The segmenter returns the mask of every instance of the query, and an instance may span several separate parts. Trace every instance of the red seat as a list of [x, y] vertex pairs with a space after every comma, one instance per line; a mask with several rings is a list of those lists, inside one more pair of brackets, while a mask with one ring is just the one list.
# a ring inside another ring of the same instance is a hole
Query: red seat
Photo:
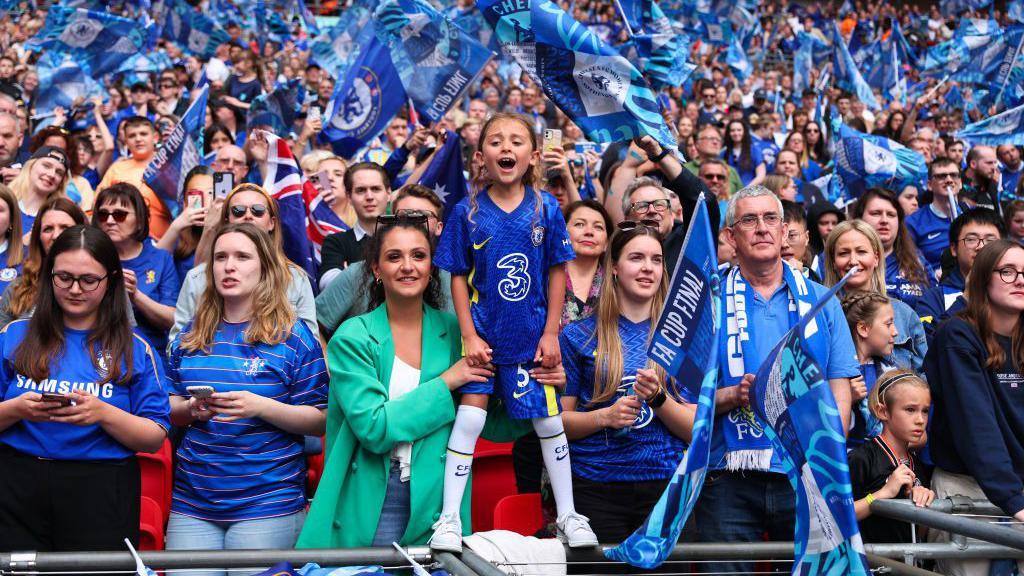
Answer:
[[320, 453], [307, 456], [307, 476], [306, 480], [307, 494], [307, 498], [312, 498], [315, 494], [316, 489], [323, 475], [326, 447], [325, 436], [321, 436], [321, 445], [322, 448]]
[[493, 528], [495, 506], [503, 497], [517, 494], [517, 489], [512, 460], [512, 443], [494, 443], [482, 439], [478, 441], [474, 456], [473, 467], [472, 512], [472, 527], [474, 531], [487, 531]]
[[160, 505], [151, 498], [144, 496], [141, 499], [140, 524], [140, 534], [139, 549], [149, 551], [163, 550], [164, 546], [164, 520]]
[[142, 496], [151, 499], [157, 506], [162, 515], [161, 527], [166, 522], [169, 516], [171, 504], [173, 482], [172, 453], [170, 440], [165, 440], [159, 451], [152, 454], [139, 452], [137, 456], [140, 467]]
[[544, 526], [541, 498], [539, 493], [509, 495], [501, 499], [494, 508], [493, 529], [498, 530], [508, 530], [526, 536], [532, 536]]

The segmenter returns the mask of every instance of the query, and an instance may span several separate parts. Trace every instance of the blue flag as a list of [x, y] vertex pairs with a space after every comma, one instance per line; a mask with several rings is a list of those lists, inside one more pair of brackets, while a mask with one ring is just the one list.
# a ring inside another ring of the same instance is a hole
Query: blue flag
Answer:
[[715, 413], [714, 403], [718, 377], [718, 339], [721, 316], [720, 280], [716, 252], [716, 242], [712, 235], [706, 200], [702, 195], [692, 219], [683, 248], [674, 272], [667, 297], [648, 350], [648, 357], [665, 368], [672, 381], [671, 393], [675, 397], [698, 401], [691, 442], [667, 487], [645, 522], [619, 546], [605, 551], [606, 557], [646, 569], [656, 568], [665, 560], [677, 542], [682, 529], [696, 502], [703, 484], [709, 461], [710, 442]]
[[823, 44], [821, 41], [812, 35], [805, 32], [799, 32], [797, 37], [800, 45], [794, 53], [793, 74], [793, 94], [800, 95], [805, 90], [811, 88], [811, 73], [814, 66], [814, 49], [816, 44]]
[[39, 34], [25, 45], [30, 49], [43, 52], [42, 62], [57, 68], [69, 55], [88, 74], [96, 78], [115, 71], [125, 59], [149, 47], [151, 38], [148, 29], [138, 22], [103, 12], [66, 8], [53, 4], [49, 9], [45, 23]]
[[492, 57], [492, 52], [422, 0], [390, 0], [381, 4], [374, 15], [375, 22], [389, 48], [391, 60], [401, 79], [407, 93], [419, 115], [429, 124], [440, 121], [448, 110], [455, 104]]
[[512, 56], [543, 89], [548, 98], [576, 123], [591, 141], [602, 142], [622, 141], [648, 134], [667, 147], [675, 147], [676, 143], [662, 116], [656, 95], [637, 69], [627, 60], [550, 0], [523, 0], [512, 3], [501, 0], [478, 0], [477, 5], [492, 26], [505, 53]]
[[204, 86], [200, 91], [170, 135], [165, 139], [144, 172], [143, 179], [150, 188], [156, 192], [172, 214], [177, 214], [180, 204], [181, 188], [184, 184], [184, 177], [190, 170], [201, 163], [203, 144], [203, 129], [206, 113], [209, 88]]
[[865, 134], [841, 124], [835, 137], [836, 141], [835, 164], [837, 173], [842, 180], [843, 185], [853, 198], [859, 197], [866, 189], [877, 186], [893, 190], [900, 190], [907, 185], [921, 186], [927, 179], [927, 166], [924, 158], [921, 154], [884, 137]]
[[1006, 13], [1007, 17], [1011, 20], [1018, 23], [1024, 23], [1024, 0], [1008, 0], [1007, 4]]
[[703, 38], [709, 43], [717, 45], [727, 46], [732, 43], [733, 37], [732, 23], [728, 21], [723, 21], [715, 15], [702, 13], [698, 15], [700, 23], [700, 31]]
[[297, 0], [298, 9], [304, 25], [309, 35], [318, 35], [321, 33], [314, 16], [307, 6], [304, 0]]
[[748, 77], [753, 73], [753, 66], [747, 57], [746, 53], [738, 41], [735, 39], [729, 45], [726, 55], [725, 62], [738, 78], [741, 82], [745, 82]]
[[1002, 144], [1019, 146], [1024, 145], [1024, 103], [1016, 108], [1010, 109], [967, 126], [956, 133], [955, 137], [974, 144], [997, 146]]
[[678, 87], [683, 85], [697, 67], [688, 61], [690, 43], [688, 35], [671, 32], [666, 34], [660, 33], [649, 34], [645, 33], [635, 34], [632, 40], [623, 45], [620, 50], [627, 59], [638, 62], [643, 73], [655, 89], [667, 87]]
[[444, 144], [436, 152], [430, 164], [419, 179], [420, 184], [432, 189], [442, 202], [444, 207], [442, 221], [446, 221], [450, 212], [455, 205], [465, 197], [468, 189], [463, 167], [462, 152], [462, 141], [455, 133], [448, 131]]
[[355, 40], [361, 47], [359, 54], [344, 76], [337, 80], [332, 98], [324, 115], [324, 128], [320, 135], [320, 141], [330, 143], [335, 153], [345, 158], [351, 158], [380, 134], [406, 102], [406, 94], [398, 73], [393, 66], [387, 45], [378, 40], [375, 21], [370, 20], [363, 27]]
[[94, 96], [100, 96], [106, 98], [107, 94], [103, 87], [89, 75], [74, 61], [69, 59], [55, 67], [40, 64], [37, 68], [39, 79], [39, 88], [34, 105], [37, 113], [48, 113], [58, 106], [70, 111], [77, 99], [87, 100]]
[[823, 371], [805, 340], [819, 330], [817, 314], [844, 284], [849, 275], [825, 293], [773, 349], [759, 369], [750, 392], [751, 408], [765, 425], [764, 432], [772, 442], [775, 454], [780, 457], [796, 494], [796, 526], [794, 538], [795, 547], [793, 575], [865, 575], [869, 573], [855, 512], [846, 451], [846, 441], [839, 412]]
[[834, 22], [833, 24], [833, 52], [832, 61], [835, 86], [856, 96], [866, 106], [874, 110], [881, 108], [868, 85], [860, 73], [849, 52]]
[[300, 79], [293, 79], [275, 87], [273, 91], [257, 96], [252, 102], [247, 114], [246, 123], [247, 127], [264, 126], [269, 126], [274, 133], [285, 136], [294, 130], [296, 120], [301, 110], [306, 94]]
[[310, 43], [311, 59], [323, 68], [326, 72], [339, 81], [346, 76], [349, 65], [357, 59], [360, 48], [359, 44], [355, 41], [366, 22], [371, 18], [375, 3], [357, 2], [343, 11], [336, 24], [331, 28], [325, 31]]
[[171, 40], [184, 50], [203, 60], [207, 60], [213, 56], [217, 46], [230, 40], [230, 36], [216, 23], [208, 16], [196, 10], [183, 2], [177, 2], [168, 11], [167, 20], [162, 31], [164, 38]]
[[967, 11], [971, 11], [984, 8], [992, 4], [993, 0], [939, 0], [940, 12], [945, 16], [955, 16]]

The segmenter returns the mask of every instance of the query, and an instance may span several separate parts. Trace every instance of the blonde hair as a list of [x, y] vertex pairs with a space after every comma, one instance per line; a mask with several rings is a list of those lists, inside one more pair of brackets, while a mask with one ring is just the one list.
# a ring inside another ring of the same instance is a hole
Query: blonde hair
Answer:
[[914, 386], [930, 392], [927, 382], [913, 371], [909, 369], [893, 369], [882, 374], [877, 380], [868, 399], [868, 407], [872, 414], [879, 418], [881, 405], [889, 409], [893, 400], [893, 391], [902, 386]]
[[245, 342], [275, 345], [287, 340], [296, 321], [296, 314], [287, 297], [287, 291], [291, 281], [291, 270], [281, 251], [274, 243], [269, 234], [249, 223], [238, 223], [220, 226], [216, 231], [209, 250], [205, 290], [200, 296], [191, 329], [181, 337], [181, 347], [189, 352], [201, 351], [208, 352], [215, 333], [223, 318], [225, 301], [216, 288], [212, 269], [217, 241], [226, 234], [237, 233], [244, 235], [255, 245], [260, 264], [260, 279], [252, 295], [252, 315], [245, 333]]
[[[32, 194], [31, 187], [31, 172], [34, 166], [41, 158], [34, 158], [28, 160], [14, 179], [10, 182], [9, 187], [19, 201], [26, 200]], [[64, 196], [65, 192], [71, 177], [70, 170], [66, 170], [65, 174], [55, 191], [46, 197], [47, 202], [57, 196]]]
[[830, 287], [842, 280], [843, 274], [837, 270], [834, 261], [838, 239], [848, 232], [854, 231], [860, 233], [867, 238], [878, 260], [877, 264], [871, 278], [869, 290], [882, 294], [886, 294], [884, 251], [881, 240], [873, 228], [862, 220], [856, 219], [840, 222], [834, 227], [826, 240], [824, 253], [825, 285]]
[[777, 174], [770, 174], [765, 176], [763, 183], [764, 186], [770, 190], [777, 196], [781, 197], [781, 192], [792, 183], [792, 179], [788, 176]]
[[8, 205], [9, 221], [7, 230], [0, 231], [0, 235], [7, 239], [8, 244], [6, 261], [3, 263], [8, 267], [15, 267], [22, 264], [25, 258], [25, 252], [22, 248], [22, 233], [21, 212], [17, 197], [7, 186], [0, 183], [0, 199]]
[[891, 306], [891, 300], [886, 294], [870, 291], [850, 294], [841, 299], [841, 303], [854, 341], [859, 342], [857, 327], [859, 323], [869, 325], [873, 323], [881, 307], [887, 305]]
[[336, 160], [341, 162], [343, 166], [347, 169], [348, 165], [346, 161], [342, 158], [329, 151], [323, 150], [315, 150], [302, 157], [299, 163], [300, 167], [304, 174], [314, 174], [320, 169], [320, 165], [325, 161], [332, 160]]

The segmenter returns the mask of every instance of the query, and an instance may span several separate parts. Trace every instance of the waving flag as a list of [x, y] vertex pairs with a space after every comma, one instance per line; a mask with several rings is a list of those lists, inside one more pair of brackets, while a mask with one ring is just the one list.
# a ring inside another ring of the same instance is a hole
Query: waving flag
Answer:
[[44, 25], [39, 34], [25, 45], [30, 49], [43, 53], [43, 62], [56, 68], [69, 55], [88, 74], [96, 78], [116, 70], [126, 58], [148, 48], [150, 43], [149, 30], [138, 22], [103, 12], [67, 8], [54, 4], [49, 7]]
[[845, 125], [841, 125], [836, 136], [836, 149], [835, 156], [836, 172], [842, 180], [842, 184], [855, 199], [868, 188], [880, 186], [890, 189], [898, 190], [907, 185], [919, 186], [927, 180], [927, 166], [922, 155], [893, 141], [883, 137], [864, 134]]
[[543, 89], [548, 98], [576, 123], [592, 142], [621, 141], [648, 134], [665, 146], [675, 146], [675, 139], [665, 123], [655, 93], [633, 65], [550, 0], [522, 0], [514, 3], [501, 0], [478, 0], [477, 5], [494, 29], [500, 45]]
[[204, 87], [200, 91], [183, 116], [151, 160], [143, 174], [143, 179], [160, 197], [171, 213], [176, 215], [179, 210], [181, 193], [185, 175], [193, 168], [201, 163], [203, 144], [203, 130], [208, 99], [208, 87]]
[[993, 0], [939, 0], [940, 12], [945, 16], [955, 16], [967, 11], [971, 11], [984, 8], [992, 4]]
[[814, 58], [814, 49], [816, 43], [824, 44], [818, 39], [812, 35], [805, 32], [799, 32], [797, 36], [799, 42], [799, 46], [794, 54], [793, 75], [793, 93], [798, 96], [805, 90], [811, 87], [811, 73], [813, 68]]
[[466, 196], [467, 188], [462, 159], [462, 141], [454, 132], [448, 131], [444, 144], [437, 151], [428, 167], [420, 178], [419, 183], [424, 186], [432, 189], [442, 202], [444, 207], [442, 221], [446, 221], [451, 209]]
[[706, 200], [702, 194], [692, 219], [683, 248], [671, 280], [669, 292], [648, 350], [648, 356], [664, 368], [673, 379], [671, 392], [674, 397], [698, 401], [691, 442], [667, 487], [645, 522], [619, 546], [605, 551], [606, 557], [646, 569], [656, 568], [665, 560], [677, 542], [682, 529], [694, 506], [703, 484], [708, 465], [711, 434], [714, 420], [714, 403], [718, 377], [718, 339], [721, 303], [720, 284], [715, 241], [712, 235]]
[[910, 44], [903, 34], [901, 26], [896, 18], [890, 18], [892, 26], [890, 37], [890, 41], [894, 42], [898, 51], [898, 56], [901, 62], [906, 63], [915, 68], [919, 66], [919, 56], [916, 50]]
[[269, 126], [273, 132], [283, 135], [293, 132], [295, 123], [304, 101], [306, 93], [301, 80], [293, 79], [275, 87], [273, 91], [257, 96], [252, 102], [247, 114], [246, 125], [250, 127], [263, 126]]
[[846, 45], [843, 41], [836, 25], [833, 23], [833, 53], [832, 60], [835, 86], [854, 95], [869, 108], [876, 110], [881, 108], [868, 85], [860, 73], [849, 52]]
[[745, 82], [748, 77], [753, 73], [753, 66], [747, 56], [743, 48], [735, 38], [730, 44], [726, 54], [725, 62], [736, 75], [741, 82]]
[[671, 32], [666, 34], [659, 33], [651, 34], [641, 33], [636, 35], [619, 49], [627, 59], [638, 62], [644, 75], [655, 89], [667, 87], [678, 87], [683, 85], [696, 68], [688, 59], [690, 43], [688, 35]]
[[392, 62], [417, 112], [430, 123], [440, 121], [482, 71], [492, 56], [492, 52], [422, 0], [388, 0], [380, 5], [374, 16], [377, 26], [388, 46]]
[[1009, 0], [1007, 3], [1006, 16], [1011, 20], [1018, 23], [1024, 23], [1024, 0]]
[[974, 144], [997, 146], [1002, 144], [1019, 146], [1024, 145], [1024, 104], [1017, 107], [969, 125], [956, 133], [955, 137]]
[[796, 494], [796, 517], [794, 566], [793, 575], [865, 575], [869, 573], [855, 512], [846, 454], [846, 441], [839, 412], [824, 373], [806, 342], [818, 329], [815, 317], [844, 284], [851, 272], [827, 292], [777, 344], [759, 369], [750, 392], [751, 408], [766, 425], [763, 430], [772, 442], [775, 454], [780, 457]]
[[339, 81], [345, 77], [349, 66], [358, 56], [360, 45], [355, 41], [364, 25], [371, 17], [376, 5], [358, 1], [343, 11], [336, 24], [316, 37], [310, 44], [311, 59], [323, 68], [326, 72]]
[[280, 211], [279, 218], [283, 235], [284, 251], [291, 261], [301, 266], [315, 279], [321, 246], [327, 235], [349, 229], [344, 223], [322, 200], [316, 188], [303, 175], [286, 141], [264, 130], [268, 143], [267, 168], [263, 186], [278, 203]]
[[716, 15], [700, 13], [698, 17], [700, 24], [699, 29], [704, 40], [711, 44], [726, 46], [732, 43], [733, 39], [732, 22], [720, 20]]
[[1015, 26], [1008, 31], [1005, 39], [1008, 49], [1004, 51], [1003, 58], [999, 64], [997, 74], [991, 85], [999, 87], [996, 99], [996, 104], [1005, 108], [1012, 108], [1024, 103], [1024, 51], [1024, 28]]
[[183, 49], [206, 61], [213, 56], [217, 46], [230, 40], [230, 36], [213, 20], [205, 14], [196, 10], [184, 2], [176, 2], [169, 9], [163, 31], [164, 37], [176, 43]]
[[59, 105], [69, 111], [78, 99], [87, 100], [94, 96], [100, 96], [105, 98], [107, 94], [103, 87], [89, 75], [73, 60], [67, 60], [56, 67], [41, 65], [37, 67], [39, 79], [39, 90], [34, 105], [37, 113], [43, 113], [50, 112]]
[[315, 17], [307, 6], [304, 0], [296, 0], [298, 9], [304, 25], [309, 35], [318, 35], [321, 33], [317, 24]]

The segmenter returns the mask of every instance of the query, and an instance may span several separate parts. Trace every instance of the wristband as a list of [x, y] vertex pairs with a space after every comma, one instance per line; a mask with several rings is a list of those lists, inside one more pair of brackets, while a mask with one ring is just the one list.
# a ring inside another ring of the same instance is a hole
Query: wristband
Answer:
[[870, 506], [875, 500], [875, 498], [874, 493], [869, 493], [865, 498], [865, 499]]
[[647, 401], [648, 406], [653, 409], [659, 408], [665, 403], [667, 399], [667, 395], [664, 389], [660, 389], [654, 396]]
[[655, 163], [659, 162], [669, 154], [669, 149], [664, 147], [663, 147], [661, 151], [658, 155], [649, 158], [649, 160]]

